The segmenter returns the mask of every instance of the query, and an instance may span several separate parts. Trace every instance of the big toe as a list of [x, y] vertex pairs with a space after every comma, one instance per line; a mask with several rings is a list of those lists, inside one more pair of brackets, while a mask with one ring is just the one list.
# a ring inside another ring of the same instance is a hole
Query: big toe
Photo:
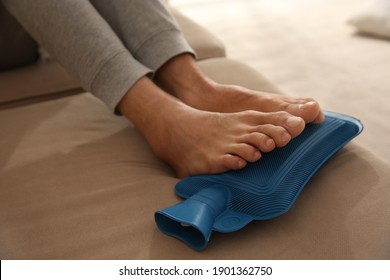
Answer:
[[304, 129], [305, 127], [305, 122], [301, 117], [293, 116], [289, 116], [285, 121], [285, 127], [289, 132], [292, 137], [293, 138], [300, 134]]
[[293, 103], [288, 105], [288, 109], [287, 111], [296, 116], [298, 116], [302, 118], [305, 122], [306, 123], [317, 122], [317, 123], [322, 121], [323, 119], [323, 114], [319, 105], [316, 101], [312, 100], [309, 100], [309, 101], [301, 103]]

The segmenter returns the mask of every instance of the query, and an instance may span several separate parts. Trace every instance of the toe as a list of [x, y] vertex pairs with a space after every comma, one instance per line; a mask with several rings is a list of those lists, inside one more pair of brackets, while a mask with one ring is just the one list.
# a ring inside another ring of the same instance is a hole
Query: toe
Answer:
[[[256, 131], [263, 134], [267, 135], [268, 137], [272, 139], [276, 147], [282, 147], [288, 144], [292, 138], [291, 136], [286, 129], [280, 126], [270, 125], [272, 124], [267, 124], [265, 125], [260, 125], [256, 127]], [[269, 151], [273, 149], [269, 148], [271, 149], [266, 151]], [[265, 151], [267, 150], [263, 150], [261, 151]]]
[[276, 145], [272, 137], [268, 136], [268, 132], [266, 135], [263, 131], [267, 129], [259, 129], [259, 131], [258, 132], [254, 132], [247, 135], [243, 138], [243, 142], [247, 143], [255, 147], [259, 150], [263, 152], [268, 152], [273, 150], [276, 146]]
[[288, 111], [293, 115], [301, 117], [307, 123], [313, 122], [322, 113], [319, 103], [312, 99], [307, 99], [306, 102], [303, 102], [299, 104], [291, 104]]
[[321, 123], [325, 120], [325, 116], [323, 112], [321, 111], [320, 111], [316, 118], [311, 122], [318, 124]]
[[262, 123], [265, 124], [272, 124], [276, 126], [280, 126], [286, 129], [291, 136], [293, 138], [300, 134], [303, 130], [305, 126], [305, 121], [300, 117], [298, 117], [286, 112], [277, 112], [273, 113], [266, 113], [265, 122]]
[[[246, 166], [247, 162], [240, 157], [236, 155], [230, 154], [225, 154], [222, 158], [222, 164], [225, 169], [224, 171], [231, 170], [236, 170], [241, 169]], [[222, 171], [218, 171], [217, 173], [224, 172]]]
[[261, 158], [261, 154], [258, 149], [251, 145], [245, 143], [242, 143], [232, 146], [229, 153], [232, 154], [234, 154], [240, 157], [246, 161], [250, 162], [254, 162]]
[[293, 138], [297, 136], [303, 131], [305, 126], [305, 122], [302, 118], [294, 116], [288, 116], [285, 121], [283, 127], [287, 129], [292, 138]]

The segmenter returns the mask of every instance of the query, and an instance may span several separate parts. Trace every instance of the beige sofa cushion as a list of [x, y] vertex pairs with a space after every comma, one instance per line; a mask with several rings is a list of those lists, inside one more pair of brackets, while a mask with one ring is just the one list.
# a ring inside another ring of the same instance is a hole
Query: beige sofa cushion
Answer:
[[7, 71], [0, 72], [0, 108], [10, 105], [12, 106], [31, 101], [36, 102], [46, 98], [53, 98], [70, 93], [83, 91], [78, 84], [66, 71], [66, 70], [57, 63], [55, 61], [44, 63], [39, 63]]
[[[390, 213], [387, 209], [390, 198], [390, 167], [362, 148], [352, 143], [341, 151], [319, 171], [306, 187], [290, 211], [281, 217], [268, 221], [256, 221], [238, 232], [227, 234], [214, 234], [208, 247], [202, 252], [196, 252], [177, 240], [162, 234], [156, 227], [153, 216], [155, 211], [180, 201], [172, 191], [177, 180], [168, 166], [156, 159], [139, 134], [125, 119], [115, 116], [98, 100], [88, 93], [0, 111], [0, 206], [0, 259], [390, 259]], [[259, 89], [270, 88], [265, 79], [246, 66], [223, 58], [200, 63], [201, 67], [219, 80], [228, 83], [232, 82]], [[224, 71], [234, 64], [236, 72]]]
[[197, 59], [200, 60], [216, 57], [226, 57], [226, 52], [224, 44], [213, 34], [205, 28], [187, 17], [177, 10], [178, 9], [170, 8], [177, 21], [184, 33], [185, 38], [191, 46], [195, 51], [197, 55]]

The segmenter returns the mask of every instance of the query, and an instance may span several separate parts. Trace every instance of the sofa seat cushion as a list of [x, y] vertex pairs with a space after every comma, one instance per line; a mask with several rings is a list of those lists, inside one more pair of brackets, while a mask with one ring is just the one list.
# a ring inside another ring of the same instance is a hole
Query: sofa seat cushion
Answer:
[[79, 92], [83, 92], [78, 83], [56, 62], [53, 61], [45, 63], [38, 63], [23, 67], [13, 69], [8, 71], [0, 72], [0, 108], [9, 105], [22, 103], [29, 100], [36, 101], [45, 98], [54, 98], [67, 93], [71, 93], [75, 91]]
[[[170, 168], [157, 159], [134, 127], [125, 119], [114, 115], [97, 99], [88, 92], [78, 95], [7, 109], [0, 110], [0, 253], [1, 259], [390, 259], [390, 213], [387, 209], [390, 198], [390, 167], [357, 144], [351, 143], [344, 148], [313, 177], [289, 212], [273, 220], [253, 222], [242, 230], [228, 234], [214, 234], [206, 250], [202, 252], [196, 252], [177, 240], [161, 233], [154, 223], [154, 212], [181, 200], [173, 194], [173, 188], [178, 180]], [[260, 90], [270, 87], [260, 75], [240, 63], [222, 59], [215, 59], [200, 66], [222, 81], [256, 87]], [[240, 71], [236, 73], [223, 72], [227, 67], [234, 64]]]

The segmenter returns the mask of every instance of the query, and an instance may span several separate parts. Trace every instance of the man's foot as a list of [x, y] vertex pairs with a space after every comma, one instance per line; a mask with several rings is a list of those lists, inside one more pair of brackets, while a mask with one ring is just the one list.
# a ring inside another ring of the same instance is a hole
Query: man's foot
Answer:
[[254, 110], [262, 112], [270, 112], [285, 111], [293, 115], [303, 118], [306, 123], [312, 122], [318, 123], [323, 121], [324, 116], [318, 103], [311, 98], [295, 98], [269, 93], [256, 91], [237, 86], [223, 85], [216, 83], [205, 76], [197, 66], [195, 61], [191, 55], [185, 54], [176, 57], [167, 62], [156, 74], [156, 81], [164, 89], [177, 97], [185, 103], [192, 107], [203, 110], [217, 112], [238, 112], [246, 110]]
[[302, 119], [283, 112], [273, 113], [262, 113], [254, 111], [247, 111], [236, 113], [217, 113], [185, 108], [171, 110], [172, 115], [168, 116], [150, 134], [146, 133], [149, 144], [157, 156], [172, 166], [180, 177], [198, 174], [216, 173], [243, 168], [249, 162], [255, 162], [261, 158], [261, 152], [270, 152], [276, 147], [285, 146], [292, 138], [301, 133], [304, 127], [304, 123]]
[[217, 84], [210, 81], [207, 85], [208, 89], [195, 91], [192, 93], [183, 94], [183, 98], [187, 104], [195, 108], [211, 111], [220, 112], [236, 112], [242, 110], [254, 110], [262, 112], [270, 112], [285, 111], [293, 115], [298, 116], [305, 120], [306, 123], [314, 122], [315, 123], [323, 122], [324, 116], [318, 103], [313, 98], [296, 98], [270, 93], [251, 90], [238, 86]]
[[235, 113], [220, 113], [203, 111], [187, 106], [179, 100], [166, 93], [153, 84], [148, 78], [142, 78], [129, 91], [119, 104], [119, 110], [132, 121], [144, 136], [155, 154], [173, 168], [179, 177], [202, 174], [216, 173], [243, 168], [249, 162], [257, 161], [261, 156], [261, 152], [269, 152], [275, 148], [285, 146], [294, 137], [301, 133], [305, 125], [303, 120], [286, 112], [264, 113], [256, 111], [246, 111]]

